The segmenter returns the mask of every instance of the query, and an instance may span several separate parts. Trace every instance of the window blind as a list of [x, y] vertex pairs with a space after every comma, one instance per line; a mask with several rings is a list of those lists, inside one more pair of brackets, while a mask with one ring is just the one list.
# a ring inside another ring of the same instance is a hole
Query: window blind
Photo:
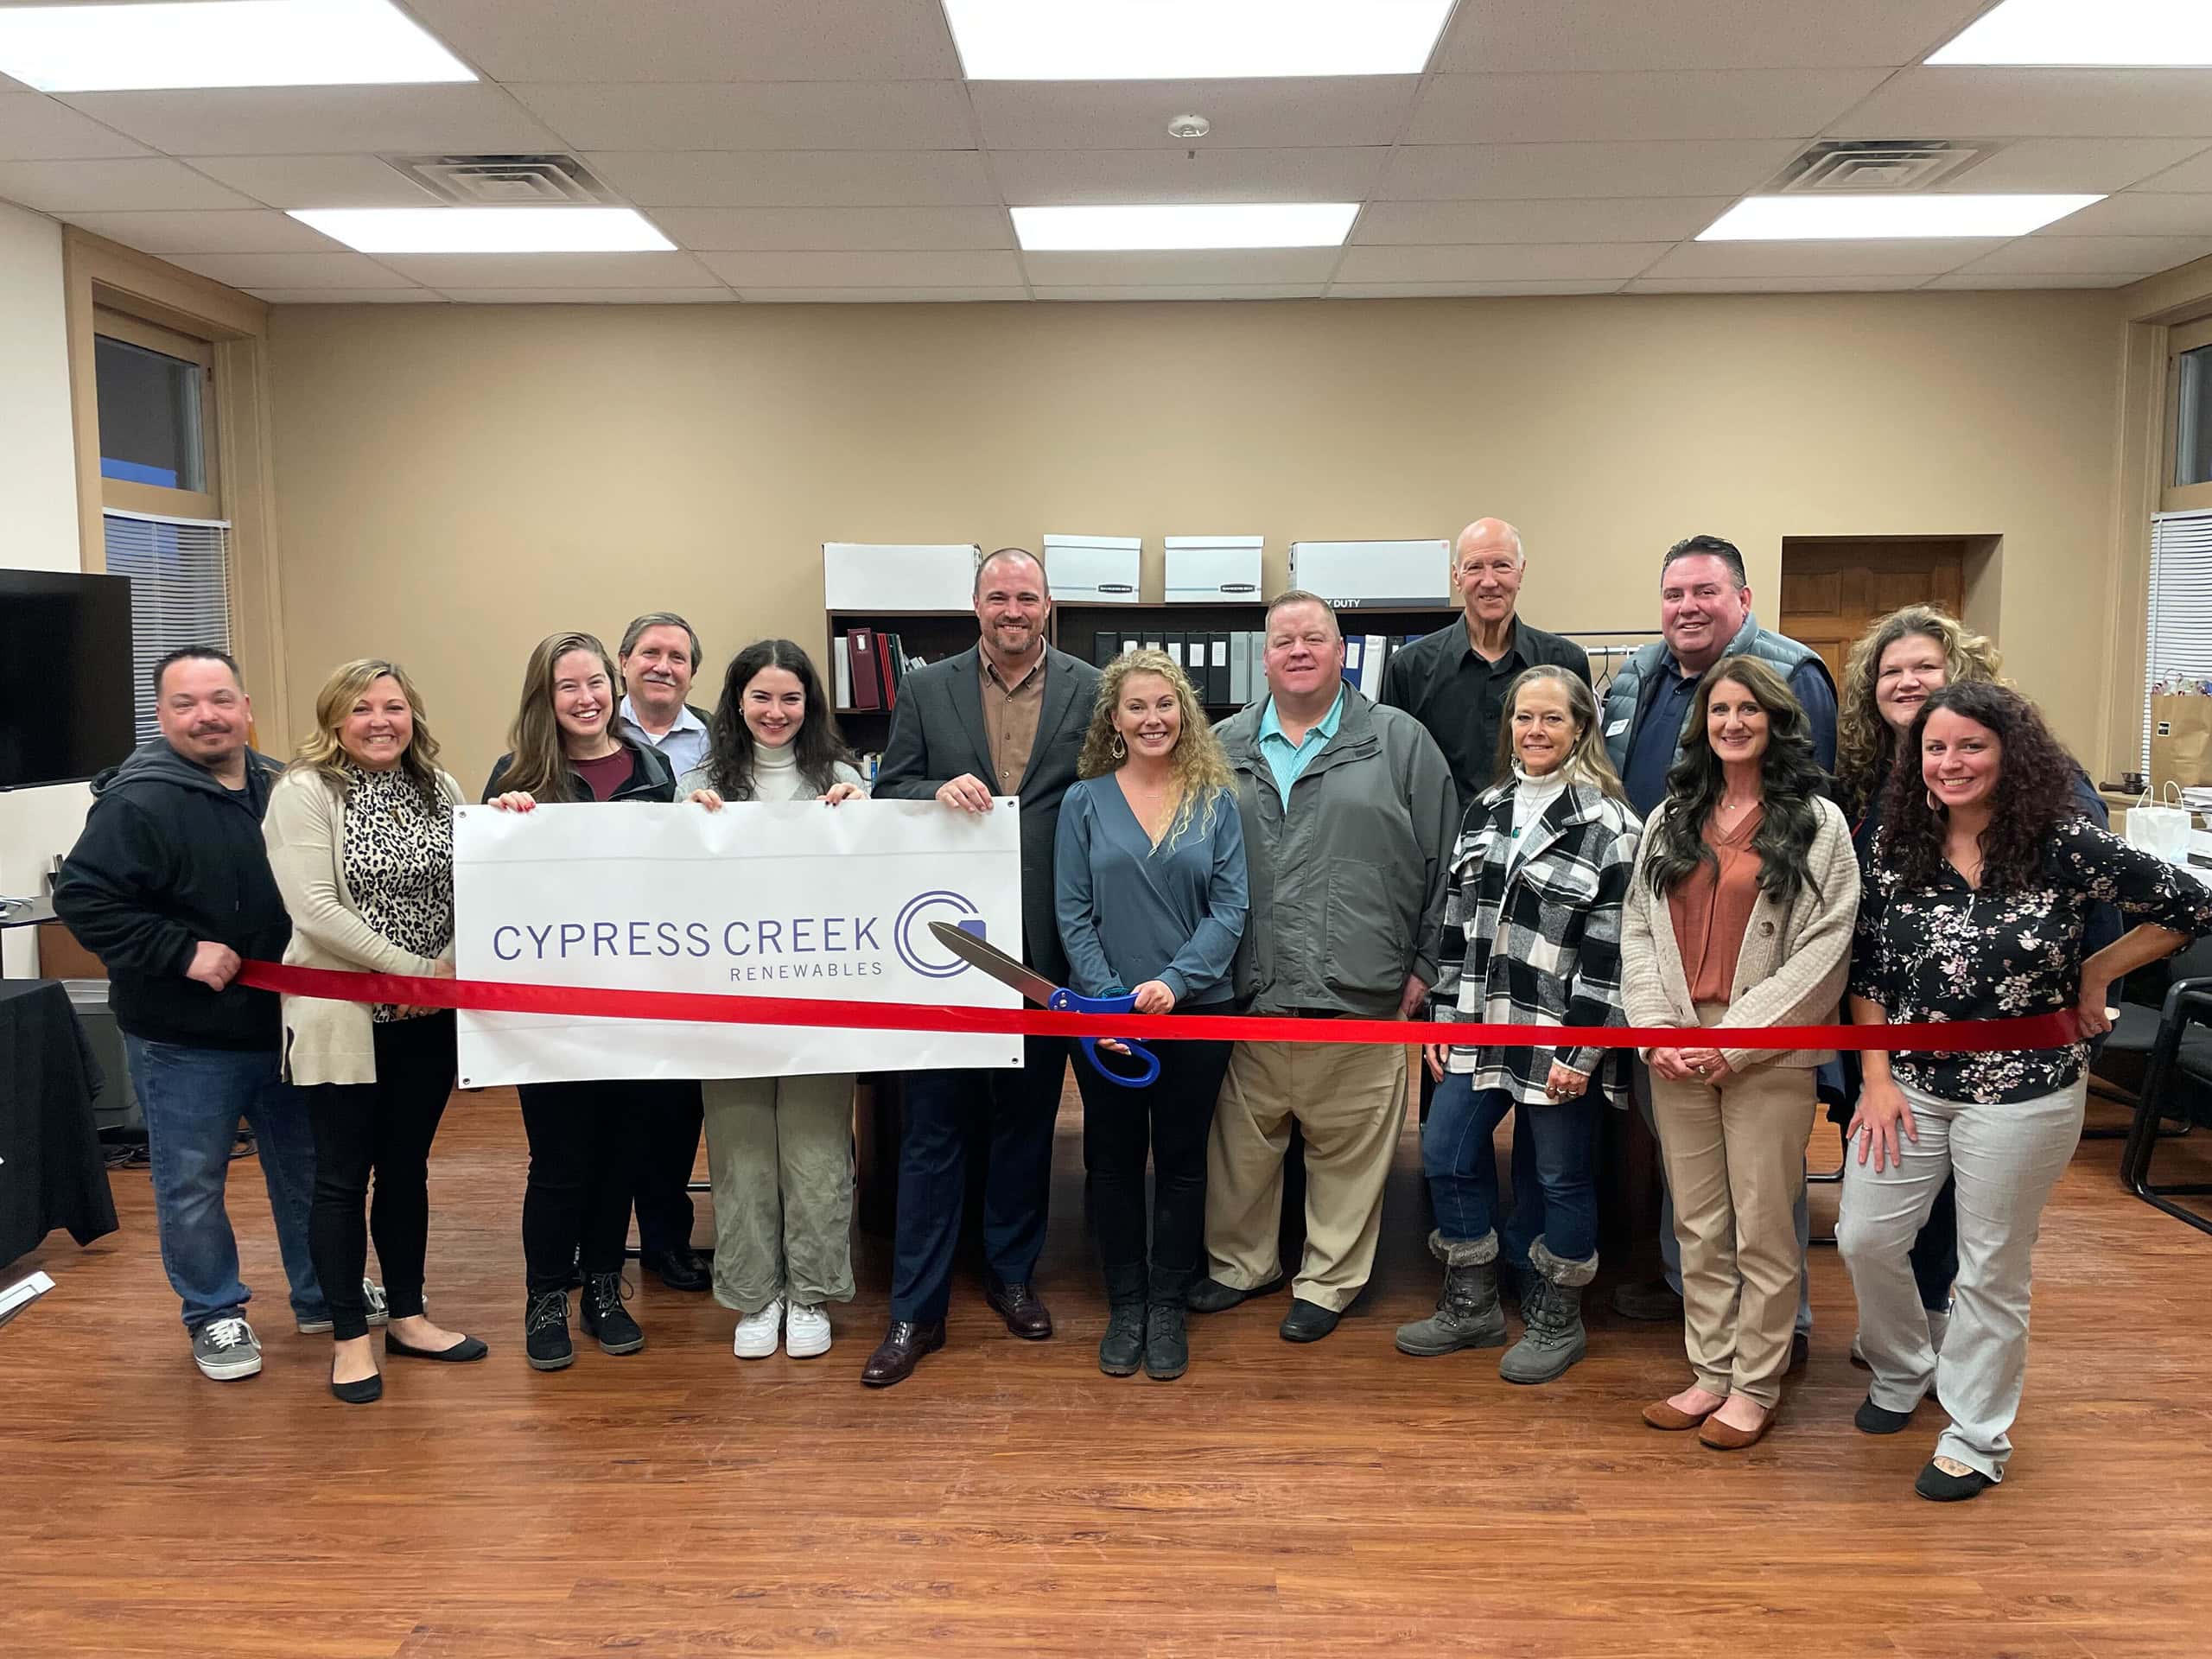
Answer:
[[2150, 697], [2162, 681], [2171, 677], [2212, 677], [2212, 510], [2154, 514], [2150, 575], [2142, 766], [2148, 776], [2151, 736]]
[[154, 664], [173, 650], [191, 645], [232, 651], [228, 585], [229, 525], [226, 521], [178, 518], [111, 510], [103, 515], [107, 571], [130, 578], [137, 736], [142, 742], [157, 733], [154, 696], [148, 679]]

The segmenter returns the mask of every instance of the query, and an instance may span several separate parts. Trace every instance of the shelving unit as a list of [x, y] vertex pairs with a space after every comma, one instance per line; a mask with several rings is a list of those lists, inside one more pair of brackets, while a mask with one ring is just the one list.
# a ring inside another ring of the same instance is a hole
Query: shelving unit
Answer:
[[[975, 644], [976, 626], [973, 610], [869, 610], [831, 609], [825, 613], [825, 647], [821, 664], [829, 690], [834, 698], [841, 636], [856, 628], [868, 629], [880, 639], [886, 634], [899, 634], [907, 653], [933, 663]], [[857, 753], [880, 753], [888, 739], [892, 711], [840, 705], [835, 710], [847, 744]]]

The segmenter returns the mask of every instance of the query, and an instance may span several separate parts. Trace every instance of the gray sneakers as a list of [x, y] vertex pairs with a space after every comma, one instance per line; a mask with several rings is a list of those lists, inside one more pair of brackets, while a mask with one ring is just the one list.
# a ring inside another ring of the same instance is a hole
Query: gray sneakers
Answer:
[[211, 1319], [193, 1333], [193, 1355], [195, 1364], [205, 1376], [217, 1381], [236, 1380], [258, 1374], [263, 1364], [261, 1346], [249, 1323], [243, 1317], [235, 1315]]
[[[365, 1277], [362, 1281], [362, 1294], [366, 1310], [366, 1323], [372, 1328], [385, 1326], [388, 1320], [388, 1304], [383, 1287]], [[334, 1321], [327, 1315], [320, 1319], [297, 1322], [296, 1330], [302, 1335], [327, 1334], [334, 1331]]]
[[1497, 1289], [1496, 1264], [1498, 1245], [1494, 1230], [1478, 1241], [1447, 1241], [1433, 1231], [1429, 1241], [1432, 1252], [1445, 1266], [1445, 1276], [1434, 1313], [1430, 1318], [1398, 1327], [1395, 1343], [1400, 1351], [1421, 1357], [1439, 1356], [1471, 1347], [1503, 1346], [1508, 1334]]

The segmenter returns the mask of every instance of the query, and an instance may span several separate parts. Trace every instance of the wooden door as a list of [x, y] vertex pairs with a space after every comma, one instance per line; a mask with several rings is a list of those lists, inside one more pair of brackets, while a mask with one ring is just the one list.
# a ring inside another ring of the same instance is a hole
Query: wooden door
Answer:
[[1906, 605], [1929, 603], [1957, 617], [1962, 613], [1965, 581], [1963, 547], [1954, 540], [1786, 543], [1783, 550], [1779, 617], [1779, 632], [1817, 651], [1840, 686], [1850, 647], [1879, 618]]

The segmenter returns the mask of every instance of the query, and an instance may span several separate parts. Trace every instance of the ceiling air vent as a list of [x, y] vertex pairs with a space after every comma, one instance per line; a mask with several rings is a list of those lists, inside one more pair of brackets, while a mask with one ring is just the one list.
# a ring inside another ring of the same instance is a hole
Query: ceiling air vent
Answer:
[[1825, 141], [1808, 148], [1785, 169], [1776, 187], [1783, 191], [1831, 193], [1910, 192], [1924, 189], [1984, 158], [1988, 150], [1945, 141]]
[[383, 161], [442, 200], [469, 207], [585, 205], [618, 205], [620, 200], [575, 157], [556, 154], [484, 156], [449, 155], [384, 156]]

